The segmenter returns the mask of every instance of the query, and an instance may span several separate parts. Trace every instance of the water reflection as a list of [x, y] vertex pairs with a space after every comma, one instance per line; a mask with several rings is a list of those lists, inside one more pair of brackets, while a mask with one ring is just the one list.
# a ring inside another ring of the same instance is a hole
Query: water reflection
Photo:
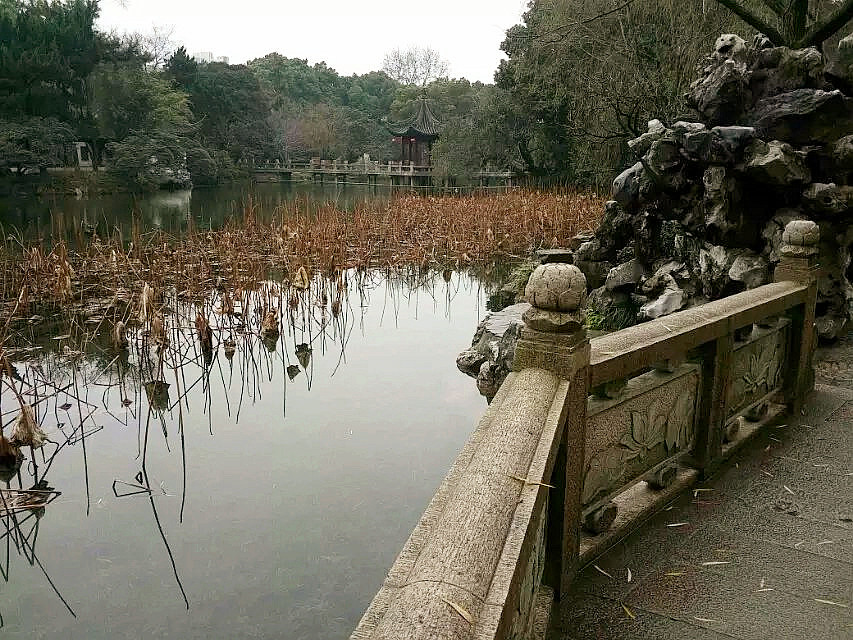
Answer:
[[[48, 436], [40, 449], [9, 444], [0, 454], [5, 490], [0, 494], [6, 546], [3, 580], [12, 585], [13, 633], [84, 637], [142, 634], [140, 614], [100, 602], [97, 586], [126, 592], [144, 610], [201, 609], [200, 625], [225, 638], [245, 634], [239, 619], [214, 622], [210, 607], [259, 611], [252, 598], [277, 615], [256, 623], [258, 636], [274, 630], [288, 637], [341, 637], [355, 622], [472, 423], [481, 406], [474, 387], [454, 370], [452, 354], [469, 338], [483, 299], [477, 281], [460, 274], [437, 275], [416, 270], [388, 272], [352, 271], [313, 278], [305, 288], [270, 280], [239, 294], [216, 290], [204, 299], [188, 300], [175, 291], [154, 292], [139, 314], [120, 309], [95, 326], [78, 316], [14, 327], [13, 345], [5, 344], [0, 407], [5, 432], [32, 406], [32, 419]], [[42, 620], [20, 602], [44, 602], [43, 593], [51, 592], [70, 618], [80, 615], [83, 626], [64, 626], [54, 611]], [[342, 437], [377, 428], [376, 437], [336, 455], [332, 466], [327, 440], [343, 442], [334, 422], [347, 424]], [[450, 401], [451, 416], [466, 408], [460, 425], [439, 425], [450, 388], [432, 387], [444, 379], [457, 379], [466, 402]], [[413, 466], [408, 481], [381, 469], [408, 458], [409, 449], [432, 470]], [[370, 496], [393, 478], [407, 493], [377, 505]], [[119, 543], [124, 536], [141, 555], [98, 552], [94, 561], [84, 555], [95, 544], [111, 550]], [[243, 568], [232, 564], [245, 550], [246, 538], [260, 549]], [[41, 523], [51, 524], [48, 547], [36, 552]], [[190, 622], [168, 617], [167, 630], [177, 634]], [[393, 373], [398, 384], [382, 375], [400, 357], [407, 363]], [[232, 520], [245, 539], [226, 544]], [[310, 524], [322, 503], [323, 534]], [[101, 523], [94, 530], [79, 521], [84, 514]], [[99, 515], [106, 510], [117, 522], [107, 527]], [[156, 565], [167, 577], [146, 579]], [[344, 370], [353, 346], [355, 370]], [[247, 587], [246, 580], [260, 576], [264, 584]], [[343, 374], [344, 389], [327, 383]], [[402, 410], [423, 411], [420, 422]], [[353, 482], [364, 464], [367, 480]], [[39, 587], [24, 567], [42, 576]], [[200, 425], [214, 439], [199, 440]], [[106, 625], [101, 606], [114, 613]], [[268, 575], [271, 563], [285, 574]], [[387, 444], [402, 436], [396, 450]], [[226, 508], [212, 508], [223, 497]], [[406, 346], [424, 340], [419, 350]], [[315, 433], [310, 425], [328, 425]]]
[[42, 238], [54, 242], [61, 240], [73, 243], [78, 235], [129, 238], [134, 224], [143, 232], [155, 229], [178, 235], [190, 229], [219, 229], [231, 218], [241, 218], [246, 204], [251, 200], [260, 220], [269, 220], [276, 210], [291, 208], [309, 212], [329, 202], [344, 210], [350, 210], [358, 204], [366, 201], [382, 203], [390, 199], [393, 192], [390, 187], [355, 185], [317, 185], [305, 183], [282, 183], [250, 184], [246, 183], [206, 189], [152, 192], [140, 195], [117, 194], [83, 197], [57, 195], [0, 197], [0, 225], [4, 236], [18, 236], [25, 242]]

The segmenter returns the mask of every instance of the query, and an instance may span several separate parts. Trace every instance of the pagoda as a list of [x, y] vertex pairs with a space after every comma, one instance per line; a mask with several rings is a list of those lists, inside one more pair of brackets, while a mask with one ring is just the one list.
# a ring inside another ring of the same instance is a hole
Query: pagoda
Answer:
[[430, 108], [425, 97], [421, 96], [418, 100], [415, 115], [410, 121], [391, 128], [390, 132], [394, 135], [393, 142], [401, 144], [401, 160], [405, 163], [422, 167], [431, 167], [431, 151], [433, 142], [438, 139], [440, 123]]

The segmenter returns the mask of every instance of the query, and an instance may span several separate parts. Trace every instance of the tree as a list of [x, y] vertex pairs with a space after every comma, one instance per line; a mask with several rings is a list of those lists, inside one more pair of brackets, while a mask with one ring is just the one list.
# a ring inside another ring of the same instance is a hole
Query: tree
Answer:
[[446, 76], [448, 69], [448, 64], [437, 51], [428, 47], [411, 47], [405, 50], [396, 48], [384, 56], [382, 70], [391, 78], [403, 84], [425, 86], [431, 81]]
[[164, 69], [167, 75], [171, 77], [177, 86], [177, 87], [188, 93], [195, 83], [197, 78], [199, 65], [198, 62], [188, 55], [185, 47], [180, 46], [166, 62]]
[[387, 116], [400, 84], [381, 71], [376, 71], [359, 76], [355, 75], [347, 79], [349, 87], [344, 98], [344, 104], [375, 119], [380, 119]]
[[340, 140], [337, 129], [338, 122], [332, 109], [328, 105], [320, 104], [312, 108], [303, 119], [301, 124], [303, 139], [307, 148], [322, 157], [332, 157], [337, 156], [340, 150], [336, 143]]
[[229, 65], [222, 63], [199, 64], [196, 73], [186, 88], [193, 111], [199, 123], [200, 140], [208, 147], [227, 151], [234, 160], [247, 156], [272, 154], [273, 150], [272, 142], [273, 136], [268, 120], [271, 110], [270, 96], [249, 67], [244, 65]]
[[404, 85], [398, 89], [391, 107], [391, 116], [397, 120], [404, 120], [410, 118], [414, 113], [419, 99], [422, 95], [428, 99], [431, 107], [439, 120], [445, 120], [454, 115], [468, 115], [474, 109], [477, 94], [482, 91], [484, 84], [477, 82], [472, 84], [466, 79], [453, 79], [441, 78], [430, 83], [424, 87], [419, 87], [415, 85]]
[[603, 185], [632, 158], [625, 141], [644, 132], [649, 118], [678, 119], [685, 111], [683, 96], [713, 34], [731, 31], [735, 18], [723, 8], [697, 0], [666, 0], [624, 1], [617, 4], [610, 0], [537, 0], [524, 15], [524, 23], [508, 29], [502, 48], [509, 58], [501, 63], [495, 78], [503, 98], [493, 109], [496, 119], [495, 129], [502, 130], [513, 151], [511, 157], [522, 161], [527, 172], [537, 176], [557, 176], [569, 182]]
[[302, 107], [322, 103], [339, 104], [346, 93], [343, 80], [335, 71], [322, 62], [311, 66], [304, 59], [288, 58], [277, 53], [271, 53], [264, 57], [250, 61], [248, 65], [264, 87], [272, 94], [274, 106], [278, 108]]
[[190, 174], [187, 168], [188, 152], [198, 152], [198, 144], [187, 138], [167, 131], [157, 131], [139, 135], [131, 135], [119, 142], [110, 143], [107, 148], [111, 158], [109, 171], [125, 183], [141, 189], [154, 189], [167, 186], [186, 187], [190, 182]]
[[796, 48], [815, 46], [819, 47], [853, 19], [853, 0], [833, 0], [830, 4], [830, 10], [824, 12], [827, 2], [811, 2], [807, 0], [762, 0], [760, 8], [743, 0], [717, 0], [717, 2], [730, 10], [747, 23], [768, 37], [775, 45]]
[[18, 118], [35, 116], [56, 118], [69, 123], [78, 123], [85, 117], [86, 93], [86, 78], [97, 63], [100, 51], [99, 40], [94, 25], [98, 12], [98, 0], [34, 0], [26, 2], [18, 0], [2, 0], [0, 7], [0, 116]]
[[483, 159], [476, 144], [480, 133], [475, 120], [471, 117], [454, 116], [444, 124], [441, 137], [437, 140], [432, 150], [433, 166], [433, 177], [438, 184], [449, 186], [454, 186], [458, 184], [470, 184], [476, 171], [482, 167]]
[[170, 54], [175, 51], [176, 47], [173, 38], [175, 28], [171, 26], [153, 25], [151, 31], [147, 33], [138, 35], [137, 37], [143, 49], [150, 60], [149, 67], [155, 70], [162, 68], [170, 58]]
[[389, 133], [383, 124], [400, 84], [382, 72], [372, 72], [361, 76], [341, 77], [324, 63], [309, 65], [306, 60], [287, 58], [275, 52], [247, 63], [270, 96], [273, 112], [269, 120], [276, 149], [273, 155], [288, 158], [293, 154], [304, 156], [313, 153], [328, 157], [359, 158], [364, 152], [379, 158], [389, 157], [392, 153]]
[[192, 116], [186, 94], [174, 88], [163, 74], [126, 65], [107, 63], [97, 66], [90, 79], [92, 102], [92, 111], [100, 138], [106, 140], [119, 141], [134, 133], [165, 131], [185, 132], [189, 129]]
[[21, 176], [28, 170], [36, 170], [41, 171], [49, 167], [64, 165], [65, 146], [73, 141], [73, 132], [69, 126], [53, 118], [32, 117], [21, 121], [0, 120], [0, 169], [11, 169]]
[[299, 118], [293, 117], [281, 110], [273, 110], [268, 118], [268, 122], [274, 136], [275, 157], [288, 161], [292, 160], [294, 155], [301, 156], [307, 153], [308, 149], [304, 138], [302, 122]]

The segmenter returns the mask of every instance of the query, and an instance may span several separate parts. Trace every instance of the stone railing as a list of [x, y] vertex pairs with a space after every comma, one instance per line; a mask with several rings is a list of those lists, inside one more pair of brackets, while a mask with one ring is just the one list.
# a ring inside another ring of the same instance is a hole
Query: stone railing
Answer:
[[584, 328], [585, 278], [576, 266], [551, 263], [536, 268], [526, 288], [529, 308], [511, 372], [444, 480], [351, 638], [357, 639], [478, 638], [544, 638], [552, 601], [569, 589], [576, 570], [666, 500], [718, 464], [756, 430], [783, 411], [796, 411], [813, 385], [811, 362], [817, 275], [816, 254], [819, 231], [815, 223], [799, 221], [788, 224], [774, 283], [589, 341]]

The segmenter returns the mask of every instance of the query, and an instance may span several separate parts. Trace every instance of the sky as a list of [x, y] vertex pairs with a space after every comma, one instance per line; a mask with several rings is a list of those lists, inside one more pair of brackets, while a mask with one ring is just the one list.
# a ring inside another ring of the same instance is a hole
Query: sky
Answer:
[[275, 51], [287, 57], [308, 59], [311, 64], [323, 61], [343, 75], [360, 74], [381, 68], [384, 55], [396, 47], [425, 46], [433, 48], [448, 62], [450, 77], [465, 77], [472, 81], [492, 82], [494, 72], [503, 56], [499, 48], [507, 29], [520, 21], [528, 0], [241, 0], [236, 2], [201, 0], [102, 0], [99, 27], [107, 31], [150, 33], [154, 26], [174, 28], [172, 38], [177, 45], [184, 45], [189, 54], [208, 50], [216, 56], [228, 56], [232, 64], [242, 63]]

